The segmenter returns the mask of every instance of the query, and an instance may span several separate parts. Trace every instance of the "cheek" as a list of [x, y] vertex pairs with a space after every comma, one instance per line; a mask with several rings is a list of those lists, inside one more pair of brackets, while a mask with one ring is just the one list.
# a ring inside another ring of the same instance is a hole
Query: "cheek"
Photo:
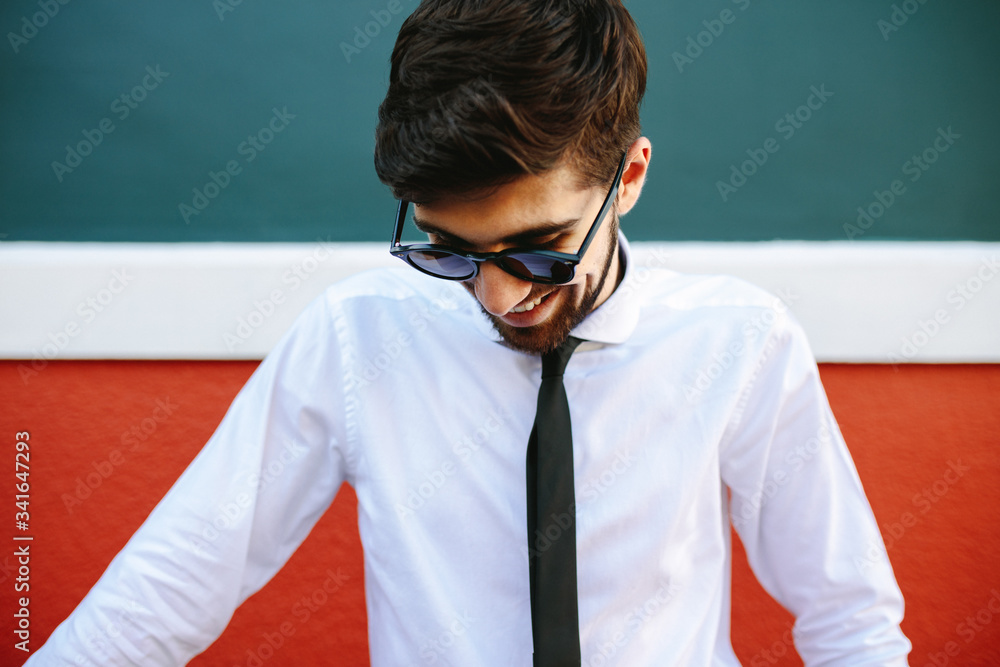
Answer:
[[610, 249], [608, 243], [605, 242], [596, 247], [591, 247], [581, 263], [577, 269], [577, 278], [585, 276], [588, 283], [599, 280], [605, 269], [608, 263]]
[[582, 271], [584, 267], [580, 266], [577, 271], [576, 276], [572, 282], [564, 284], [558, 292], [563, 303], [570, 304], [576, 304], [583, 300], [584, 296], [596, 281], [598, 276], [589, 274]]

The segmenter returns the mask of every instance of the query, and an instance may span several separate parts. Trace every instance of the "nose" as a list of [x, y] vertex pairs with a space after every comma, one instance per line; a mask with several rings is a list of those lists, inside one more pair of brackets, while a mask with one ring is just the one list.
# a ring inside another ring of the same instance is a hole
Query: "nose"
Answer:
[[491, 261], [487, 261], [480, 264], [478, 274], [474, 280], [474, 289], [476, 298], [487, 311], [496, 316], [503, 316], [524, 300], [531, 292], [533, 283], [522, 280], [506, 272]]

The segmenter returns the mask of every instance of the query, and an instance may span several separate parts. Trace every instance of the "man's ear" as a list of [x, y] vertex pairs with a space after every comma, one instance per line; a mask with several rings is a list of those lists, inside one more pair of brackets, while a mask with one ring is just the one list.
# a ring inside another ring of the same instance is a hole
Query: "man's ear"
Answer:
[[618, 196], [618, 211], [620, 215], [624, 215], [631, 210], [638, 200], [648, 172], [652, 148], [649, 139], [641, 136], [628, 150], [628, 164], [623, 174]]

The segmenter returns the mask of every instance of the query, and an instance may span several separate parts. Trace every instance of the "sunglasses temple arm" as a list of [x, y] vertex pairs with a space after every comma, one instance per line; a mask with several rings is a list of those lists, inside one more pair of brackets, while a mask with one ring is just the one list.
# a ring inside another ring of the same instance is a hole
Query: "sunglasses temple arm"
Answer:
[[616, 172], [612, 187], [605, 199], [598, 217], [587, 236], [581, 248], [577, 254], [582, 257], [585, 253], [601, 225], [599, 224], [610, 211], [619, 191], [621, 181], [627, 162], [627, 151], [623, 156]]
[[408, 206], [408, 202], [400, 199], [397, 211], [396, 221], [391, 242], [391, 248], [395, 248], [400, 246], [401, 235], [406, 213]]

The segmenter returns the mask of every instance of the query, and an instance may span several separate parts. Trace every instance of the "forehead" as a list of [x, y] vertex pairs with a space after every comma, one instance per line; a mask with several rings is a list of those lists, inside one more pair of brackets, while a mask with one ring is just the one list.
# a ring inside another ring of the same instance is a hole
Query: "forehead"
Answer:
[[414, 218], [421, 227], [430, 228], [467, 241], [472, 244], [488, 244], [500, 238], [514, 236], [537, 230], [541, 231], [581, 219], [591, 203], [594, 190], [581, 187], [578, 173], [567, 165], [538, 175], [530, 175], [501, 186], [482, 197], [470, 199], [456, 197], [414, 206]]

